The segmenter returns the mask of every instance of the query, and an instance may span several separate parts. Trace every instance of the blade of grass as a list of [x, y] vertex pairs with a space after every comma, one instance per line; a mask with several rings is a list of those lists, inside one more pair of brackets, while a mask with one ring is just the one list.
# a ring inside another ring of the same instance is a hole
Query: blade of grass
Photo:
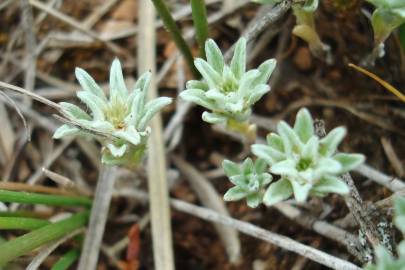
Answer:
[[80, 255], [80, 250], [76, 249], [73, 249], [63, 255], [52, 267], [51, 270], [65, 270], [69, 268], [79, 257]]
[[46, 220], [32, 218], [16, 217], [0, 217], [0, 230], [18, 229], [25, 230], [35, 230], [50, 224], [50, 222]]
[[85, 228], [81, 227], [69, 233], [58, 239], [45, 244], [38, 251], [33, 258], [29, 264], [26, 268], [26, 270], [40, 270], [40, 267], [43, 263], [49, 256], [52, 252], [56, 250], [59, 246], [71, 239], [72, 239], [77, 236], [81, 235], [85, 232]]
[[0, 201], [3, 202], [26, 203], [27, 204], [42, 204], [56, 206], [80, 206], [89, 207], [92, 205], [92, 201], [88, 197], [72, 196], [52, 195], [24, 192], [20, 192], [4, 190], [0, 190]]
[[200, 57], [205, 58], [205, 42], [208, 37], [209, 33], [206, 8], [204, 0], [191, 0], [192, 15], [194, 26], [196, 33], [196, 38], [199, 45], [200, 51]]
[[0, 217], [16, 217], [35, 218], [41, 218], [48, 217], [48, 215], [44, 215], [44, 213], [36, 212], [25, 210], [21, 210], [17, 211], [0, 211]]
[[172, 36], [173, 40], [180, 51], [183, 55], [191, 71], [196, 78], [201, 77], [194, 65], [194, 61], [193, 56], [189, 47], [186, 42], [182, 36], [180, 31], [177, 25], [164, 1], [160, 0], [152, 0], [152, 1], [166, 28]]
[[354, 64], [350, 63], [349, 66], [364, 74], [373, 79], [376, 81], [393, 94], [402, 101], [405, 102], [405, 95], [403, 94], [398, 90], [390, 84], [376, 75], [369, 71]]
[[5, 266], [9, 262], [49, 242], [60, 238], [69, 233], [83, 226], [87, 223], [89, 214], [87, 210], [86, 212], [79, 213], [61, 221], [48, 225], [13, 239], [7, 242], [0, 245], [0, 266]]

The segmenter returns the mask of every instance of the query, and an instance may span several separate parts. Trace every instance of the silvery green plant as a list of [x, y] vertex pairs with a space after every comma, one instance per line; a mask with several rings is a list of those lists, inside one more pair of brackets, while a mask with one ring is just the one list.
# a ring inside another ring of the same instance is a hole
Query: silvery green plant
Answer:
[[225, 193], [224, 198], [225, 201], [237, 201], [245, 198], [248, 206], [254, 208], [258, 206], [262, 201], [266, 186], [271, 182], [272, 176], [267, 171], [267, 165], [265, 161], [261, 159], [257, 159], [254, 163], [249, 157], [240, 165], [236, 164], [233, 162], [225, 159], [222, 164], [226, 175], [235, 186], [231, 188]]
[[270, 133], [267, 137], [267, 145], [257, 144], [252, 145], [252, 152], [259, 158], [265, 161], [269, 166], [269, 173], [279, 176], [279, 180], [272, 182], [265, 191], [262, 198], [262, 202], [269, 206], [289, 198], [293, 195], [297, 202], [302, 202], [306, 201], [309, 195], [318, 196], [324, 196], [329, 193], [335, 193], [343, 195], [347, 194], [349, 190], [348, 186], [339, 178], [340, 175], [353, 169], [365, 161], [365, 157], [360, 154], [337, 153], [337, 147], [346, 135], [346, 129], [342, 127], [337, 127], [324, 137], [320, 139], [314, 132], [313, 120], [308, 110], [304, 108], [298, 112], [294, 126], [290, 127], [286, 122], [282, 121], [277, 125], [277, 133]]
[[[80, 68], [76, 68], [75, 73], [76, 77], [82, 88], [82, 90], [77, 93], [77, 97], [85, 104], [90, 111], [89, 114], [74, 104], [63, 102], [59, 104], [67, 117], [75, 123], [79, 123], [81, 128], [76, 126], [65, 124], [58, 128], [54, 134], [54, 138], [58, 139], [70, 135], [84, 135], [88, 137], [94, 137], [100, 141], [102, 145], [102, 162], [111, 165], [125, 165], [131, 167], [136, 166], [143, 156], [145, 150], [148, 137], [151, 131], [148, 125], [150, 119], [165, 106], [171, 103], [171, 98], [165, 97], [159, 97], [146, 103], [146, 95], [151, 79], [151, 73], [147, 72], [142, 75], [135, 84], [132, 91], [128, 91], [126, 87], [119, 60], [115, 59], [112, 64], [110, 72], [109, 87], [109, 95], [108, 99], [101, 88], [87, 72]], [[104, 136], [99, 136], [88, 130], [94, 131]]]
[[[319, 4], [319, 0], [308, 0], [304, 1], [293, 1], [292, 5], [292, 9], [294, 14], [296, 18], [296, 25], [293, 29], [293, 34], [299, 37], [308, 43], [310, 49], [313, 55], [320, 58], [324, 59], [328, 63], [332, 63], [332, 56], [330, 51], [330, 47], [322, 42], [316, 30], [315, 22], [314, 17], [315, 13], [318, 8]], [[253, 0], [256, 2], [264, 4], [269, 4], [274, 5], [283, 1], [281, 0]]]
[[371, 23], [373, 28], [374, 34], [374, 44], [375, 42], [374, 54], [379, 57], [384, 56], [384, 43], [393, 30], [394, 30], [402, 24], [405, 23], [405, 1], [401, 0], [366, 0], [375, 6], [376, 8], [373, 13], [371, 19]]
[[272, 133], [267, 136], [267, 145], [256, 144], [252, 146], [252, 152], [259, 157], [265, 160], [270, 167], [270, 173], [280, 176], [280, 180], [270, 186], [266, 193], [264, 202], [269, 205], [276, 203], [283, 199], [287, 199], [293, 194], [297, 202], [304, 202], [307, 198], [309, 194], [317, 196], [324, 196], [330, 192], [344, 195], [349, 192], [349, 188], [338, 176], [353, 169], [365, 161], [365, 157], [360, 154], [337, 153], [337, 147], [346, 135], [346, 129], [343, 127], [337, 127], [324, 137], [320, 138], [315, 134], [313, 121], [312, 117], [307, 109], [303, 107], [297, 114], [295, 122], [293, 127], [289, 126], [286, 122], [282, 121], [277, 125], [277, 134]]
[[[375, 249], [376, 259], [375, 264], [366, 266], [364, 269], [367, 270], [405, 270], [405, 240], [402, 240], [397, 247], [398, 258], [395, 258], [384, 246], [379, 246]], [[405, 235], [405, 197], [397, 197], [394, 201], [394, 207], [395, 213], [394, 222], [397, 228]]]
[[246, 122], [251, 114], [251, 108], [263, 95], [270, 91], [270, 87], [267, 83], [275, 67], [276, 63], [276, 59], [270, 59], [261, 64], [257, 69], [246, 71], [246, 38], [240, 38], [236, 44], [234, 54], [232, 59], [230, 65], [225, 64], [223, 54], [215, 42], [211, 39], [207, 40], [205, 44], [206, 60], [199, 58], [195, 59], [195, 66], [201, 74], [203, 78], [201, 81], [191, 80], [187, 82], [186, 89], [179, 95], [185, 100], [195, 103], [210, 111], [205, 111], [202, 115], [202, 119], [207, 122], [213, 124], [224, 123], [229, 127], [237, 126], [241, 123]]

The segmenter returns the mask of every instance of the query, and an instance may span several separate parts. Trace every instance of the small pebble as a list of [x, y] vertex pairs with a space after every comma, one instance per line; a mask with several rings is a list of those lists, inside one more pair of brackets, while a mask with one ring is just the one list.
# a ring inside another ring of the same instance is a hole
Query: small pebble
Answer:
[[298, 69], [303, 71], [307, 71], [311, 69], [313, 63], [311, 54], [308, 48], [306, 47], [301, 47], [297, 49], [294, 55], [293, 61], [295, 65]]

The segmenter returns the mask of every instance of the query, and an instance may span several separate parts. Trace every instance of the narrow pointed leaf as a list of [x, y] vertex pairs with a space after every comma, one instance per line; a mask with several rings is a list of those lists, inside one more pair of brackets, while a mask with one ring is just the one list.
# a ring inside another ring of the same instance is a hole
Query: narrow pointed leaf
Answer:
[[160, 97], [155, 99], [148, 102], [145, 106], [145, 110], [146, 110], [143, 115], [139, 122], [138, 127], [138, 129], [142, 131], [143, 130], [145, 129], [148, 123], [155, 114], [159, 112], [162, 108], [166, 106], [172, 102], [172, 99], [168, 97]]
[[198, 89], [206, 91], [209, 89], [207, 84], [204, 82], [196, 80], [189, 80], [186, 84], [186, 88], [189, 89]]
[[246, 191], [241, 188], [237, 186], [230, 189], [225, 193], [224, 198], [225, 201], [236, 201], [241, 199], [245, 197], [246, 197], [247, 194]]
[[112, 64], [110, 72], [110, 96], [113, 97], [119, 97], [123, 100], [125, 100], [126, 99], [128, 95], [128, 91], [126, 87], [124, 79], [120, 62], [118, 59], [115, 59]]
[[270, 172], [274, 174], [281, 175], [285, 175], [296, 174], [297, 172], [296, 168], [295, 170], [296, 165], [295, 161], [294, 161], [290, 159], [286, 159], [286, 160], [281, 161], [272, 165], [270, 168]]
[[291, 184], [287, 179], [283, 178], [282, 179], [270, 185], [268, 189], [266, 191], [263, 198], [263, 202], [265, 205], [270, 206], [287, 199], [293, 194], [293, 190]]
[[229, 160], [226, 160], [226, 159], [222, 162], [222, 166], [226, 175], [229, 177], [236, 175], [241, 173], [241, 171], [238, 165], [235, 163]]
[[260, 73], [260, 74], [256, 79], [254, 82], [254, 84], [267, 84], [268, 81], [276, 66], [276, 62], [278, 62], [274, 59], [269, 59], [261, 64], [258, 68], [258, 70]]
[[284, 147], [286, 151], [287, 154], [297, 153], [301, 151], [302, 147], [302, 143], [300, 139], [293, 129], [286, 123], [286, 122], [282, 121], [277, 125], [277, 130], [283, 142]]
[[313, 189], [318, 192], [323, 193], [335, 193], [343, 195], [345, 195], [349, 193], [349, 188], [346, 183], [345, 183], [337, 177], [331, 176], [324, 176], [314, 187]]
[[284, 152], [284, 148], [283, 141], [279, 135], [275, 133], [271, 133], [266, 136], [266, 138], [267, 144], [271, 147], [280, 152]]
[[237, 79], [240, 79], [244, 73], [246, 69], [246, 43], [247, 43], [246, 39], [242, 37], [238, 41], [235, 47], [235, 49], [233, 57], [230, 64], [231, 68], [232, 71]]
[[88, 73], [84, 70], [80, 68], [76, 68], [75, 70], [75, 74], [77, 79], [83, 90], [92, 93], [102, 99], [106, 101], [107, 100], [105, 95], [103, 91], [100, 87]]
[[81, 130], [75, 127], [72, 127], [68, 125], [64, 124], [56, 130], [53, 136], [54, 139], [58, 139], [62, 138], [66, 136], [67, 136], [75, 135]]
[[291, 182], [295, 199], [297, 202], [301, 203], [306, 201], [308, 197], [309, 192], [312, 186], [311, 184], [301, 184], [295, 181], [293, 181]]
[[194, 61], [196, 67], [208, 84], [210, 89], [213, 88], [221, 83], [221, 78], [220, 74], [209, 65], [205, 60], [198, 58]]
[[221, 51], [215, 42], [211, 39], [209, 39], [205, 44], [205, 51], [207, 60], [210, 65], [220, 74], [222, 73], [224, 65], [224, 59]]
[[329, 157], [335, 153], [339, 144], [340, 144], [346, 134], [346, 129], [343, 127], [339, 127], [335, 128], [331, 131], [325, 137], [320, 140], [320, 154], [324, 156]]
[[89, 92], [83, 91], [81, 91], [77, 93], [77, 97], [84, 103], [88, 106], [92, 113], [94, 120], [105, 120], [104, 111], [106, 104], [104, 101], [95, 95]]
[[197, 89], [189, 89], [185, 90], [180, 93], [180, 97], [185, 100], [191, 102], [195, 103], [199, 105], [208, 109], [212, 109], [213, 108], [213, 104], [206, 98], [205, 93], [203, 90]]
[[348, 172], [348, 171], [352, 170], [357, 167], [365, 161], [365, 156], [361, 154], [351, 154], [343, 153], [339, 153], [334, 156], [333, 155], [333, 159], [337, 161], [341, 164], [341, 168], [340, 173]]
[[258, 207], [262, 200], [259, 194], [253, 193], [255, 194], [249, 194], [246, 198], [247, 204], [250, 208], [254, 208]]
[[223, 123], [227, 121], [227, 118], [224, 116], [214, 113], [210, 113], [206, 111], [202, 114], [202, 117], [203, 121], [213, 124], [216, 124]]
[[80, 119], [91, 120], [91, 117], [79, 107], [73, 104], [65, 102], [60, 102], [59, 104], [62, 108], [63, 111], [68, 114], [71, 118], [76, 119]]
[[311, 116], [309, 112], [305, 107], [298, 112], [294, 126], [294, 130], [298, 135], [302, 142], [305, 143], [314, 135], [314, 130], [313, 121]]

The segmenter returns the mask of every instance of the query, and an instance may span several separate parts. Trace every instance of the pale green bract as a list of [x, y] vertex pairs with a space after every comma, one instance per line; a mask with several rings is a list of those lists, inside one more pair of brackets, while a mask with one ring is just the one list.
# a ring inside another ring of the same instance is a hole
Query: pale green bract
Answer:
[[[171, 103], [171, 98], [165, 97], [159, 97], [146, 103], [146, 95], [151, 79], [151, 73], [147, 72], [142, 75], [135, 84], [133, 91], [128, 91], [126, 87], [119, 60], [115, 59], [111, 65], [109, 87], [110, 87], [109, 98], [107, 98], [103, 91], [89, 74], [81, 68], [76, 68], [75, 75], [83, 90], [77, 93], [77, 97], [87, 106], [91, 113], [89, 114], [74, 104], [63, 102], [59, 103], [66, 116], [71, 120], [80, 124], [82, 128], [71, 126], [67, 124], [63, 125], [56, 130], [53, 137], [57, 139], [70, 135], [82, 135], [94, 137], [100, 141], [103, 147], [102, 152], [102, 162], [111, 165], [124, 165], [132, 167], [136, 165], [142, 157], [146, 146], [147, 139], [151, 131], [148, 125], [150, 119], [165, 106]], [[106, 136], [99, 137], [85, 129], [94, 130]]]
[[297, 202], [304, 202], [309, 195], [320, 196], [324, 196], [328, 193], [336, 193], [344, 195], [349, 192], [349, 188], [338, 176], [353, 169], [365, 161], [365, 157], [359, 154], [335, 153], [339, 144], [343, 139], [346, 133], [345, 128], [341, 127], [334, 128], [327, 136], [320, 139], [314, 132], [313, 120], [308, 110], [304, 108], [298, 112], [294, 126], [290, 127], [286, 122], [282, 121], [278, 124], [277, 129], [278, 134], [272, 133], [267, 136], [267, 145], [255, 144], [252, 147], [252, 151], [255, 155], [264, 160], [270, 167], [270, 173], [280, 176], [280, 180], [271, 184], [264, 195], [263, 202], [267, 205], [272, 205], [288, 198], [293, 194]]
[[[397, 247], [398, 258], [393, 257], [391, 253], [387, 251], [387, 249], [381, 246], [378, 246], [375, 251], [376, 257], [376, 263], [372, 265], [368, 265], [363, 269], [368, 270], [405, 270], [405, 240], [402, 240]], [[405, 235], [405, 197], [397, 197], [394, 201], [395, 217], [394, 222], [398, 229]]]
[[206, 122], [214, 124], [223, 123], [229, 123], [229, 121], [243, 122], [247, 120], [251, 113], [251, 107], [265, 94], [271, 90], [267, 83], [276, 65], [276, 59], [267, 60], [256, 69], [246, 71], [246, 38], [240, 38], [236, 45], [234, 54], [232, 59], [230, 65], [226, 65], [221, 51], [215, 42], [211, 38], [205, 43], [206, 61], [198, 57], [194, 62], [196, 67], [203, 77], [202, 81], [191, 80], [187, 82], [186, 89], [180, 95], [183, 99], [197, 104], [209, 110], [203, 113], [202, 118]]
[[226, 175], [228, 176], [230, 180], [235, 186], [230, 189], [225, 193], [224, 198], [225, 201], [235, 201], [245, 198], [249, 207], [255, 208], [261, 203], [266, 186], [271, 182], [272, 176], [267, 171], [267, 165], [264, 160], [258, 159], [254, 162], [249, 158], [247, 158], [242, 165], [238, 165], [228, 160], [224, 160], [222, 164]]

